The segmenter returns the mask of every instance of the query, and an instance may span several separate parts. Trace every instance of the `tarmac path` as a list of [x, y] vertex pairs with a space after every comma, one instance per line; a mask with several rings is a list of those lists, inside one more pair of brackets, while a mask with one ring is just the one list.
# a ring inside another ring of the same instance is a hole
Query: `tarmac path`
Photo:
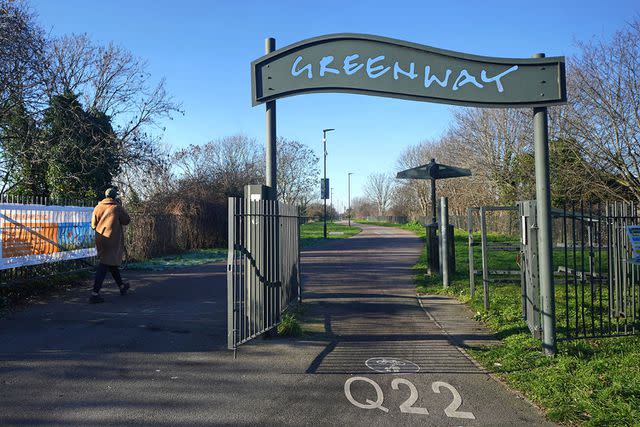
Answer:
[[319, 332], [297, 339], [258, 339], [240, 347], [237, 359], [226, 348], [226, 276], [224, 263], [158, 272], [124, 272], [131, 279], [132, 292], [121, 298], [112, 282], [105, 284], [106, 304], [87, 305], [89, 288], [76, 289], [51, 302], [31, 306], [0, 320], [0, 425], [63, 425], [92, 426], [115, 425], [465, 425], [548, 425], [536, 409], [506, 389], [477, 367], [459, 348], [492, 342], [491, 336], [468, 317], [465, 307], [448, 298], [424, 297], [421, 302], [415, 297], [411, 268], [420, 254], [421, 242], [409, 232], [365, 225], [360, 235], [303, 251], [303, 268], [305, 322]]

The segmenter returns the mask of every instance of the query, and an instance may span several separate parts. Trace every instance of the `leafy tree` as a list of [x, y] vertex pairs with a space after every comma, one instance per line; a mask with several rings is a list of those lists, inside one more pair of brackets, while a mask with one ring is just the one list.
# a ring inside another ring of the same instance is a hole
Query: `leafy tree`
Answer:
[[26, 109], [24, 103], [21, 99], [11, 99], [11, 107], [7, 109], [0, 125], [0, 142], [5, 170], [2, 179], [2, 193], [9, 192], [13, 194], [41, 197], [45, 197], [49, 194], [45, 179], [46, 171], [46, 164], [42, 156], [42, 150], [38, 126], [36, 122]]
[[120, 170], [119, 147], [108, 116], [96, 111], [85, 112], [76, 95], [69, 92], [52, 97], [50, 107], [45, 111], [44, 120], [47, 162], [46, 181], [49, 187], [51, 196], [55, 198], [98, 198]]

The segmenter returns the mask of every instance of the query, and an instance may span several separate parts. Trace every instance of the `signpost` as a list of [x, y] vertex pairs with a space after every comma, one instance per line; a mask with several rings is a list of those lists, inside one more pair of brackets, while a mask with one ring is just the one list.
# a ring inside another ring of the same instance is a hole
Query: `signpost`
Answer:
[[330, 92], [343, 92], [476, 107], [533, 108], [537, 207], [538, 224], [532, 224], [539, 229], [539, 264], [543, 318], [543, 347], [548, 354], [556, 353], [554, 284], [553, 283], [547, 111], [547, 106], [566, 103], [565, 57], [547, 57], [539, 53], [532, 58], [499, 58], [471, 55], [383, 37], [359, 34], [332, 34], [309, 39], [275, 50], [275, 39], [267, 38], [266, 55], [251, 62], [252, 90], [252, 102], [254, 106], [263, 103], [267, 104], [267, 183], [272, 189], [275, 198], [275, 99], [307, 93]]

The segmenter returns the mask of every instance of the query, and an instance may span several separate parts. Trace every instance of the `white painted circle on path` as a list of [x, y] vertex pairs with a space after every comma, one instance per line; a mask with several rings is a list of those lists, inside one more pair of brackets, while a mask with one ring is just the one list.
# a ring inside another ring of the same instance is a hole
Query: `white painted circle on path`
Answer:
[[374, 371], [381, 373], [417, 373], [421, 368], [416, 364], [412, 362], [400, 359], [389, 357], [374, 357], [366, 360], [365, 365]]

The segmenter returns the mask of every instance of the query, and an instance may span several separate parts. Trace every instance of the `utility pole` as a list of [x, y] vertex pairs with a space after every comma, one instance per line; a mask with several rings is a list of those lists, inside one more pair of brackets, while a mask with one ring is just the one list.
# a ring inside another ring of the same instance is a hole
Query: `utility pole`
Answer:
[[329, 189], [327, 185], [326, 168], [326, 159], [327, 155], [326, 144], [326, 134], [331, 131], [333, 131], [336, 129], [330, 128], [326, 129], [323, 129], [323, 138], [324, 160], [324, 178], [322, 184], [323, 188], [324, 216], [323, 214], [324, 220], [323, 233], [325, 240], [327, 237], [327, 204], [326, 206], [327, 195], [326, 193]]
[[351, 225], [351, 214], [350, 195], [350, 181], [351, 175], [354, 173], [350, 172], [348, 174], [348, 222], [349, 228]]

